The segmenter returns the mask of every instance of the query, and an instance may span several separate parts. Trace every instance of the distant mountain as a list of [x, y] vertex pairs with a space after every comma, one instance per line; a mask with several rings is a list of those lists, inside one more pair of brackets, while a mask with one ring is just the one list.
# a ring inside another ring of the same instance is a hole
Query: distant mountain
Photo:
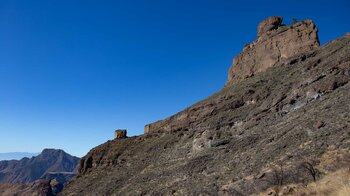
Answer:
[[53, 178], [57, 177], [60, 183], [64, 184], [74, 176], [75, 176], [77, 166], [79, 158], [68, 154], [62, 150], [50, 149], [44, 149], [39, 155], [31, 158], [23, 158], [20, 160], [0, 161], [0, 183], [16, 183], [20, 184], [29, 183], [33, 182], [39, 179], [48, 179], [48, 175]]
[[28, 158], [32, 158], [31, 157], [39, 155], [41, 153], [37, 153], [21, 152], [10, 152], [8, 153], [0, 153], [0, 161], [5, 160], [19, 160], [26, 157]]

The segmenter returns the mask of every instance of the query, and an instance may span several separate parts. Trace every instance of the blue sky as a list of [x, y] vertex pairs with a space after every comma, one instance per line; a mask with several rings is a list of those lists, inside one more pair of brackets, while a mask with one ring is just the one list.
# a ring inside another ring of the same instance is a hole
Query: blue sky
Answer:
[[245, 44], [255, 40], [258, 22], [271, 15], [284, 16], [284, 23], [289, 24], [292, 17], [301, 20], [309, 18], [313, 19], [318, 27], [321, 43], [337, 38], [350, 31], [349, 2], [345, 0], [321, 1], [255, 1], [203, 0], [199, 1], [159, 0], [130, 1], [50, 0], [0, 0], [0, 152], [11, 152], [18, 151], [39, 152], [44, 148], [60, 148], [74, 155], [81, 156], [93, 147], [113, 138], [113, 130], [126, 127], [130, 136], [142, 134], [144, 125], [167, 117], [216, 92], [224, 85], [233, 57], [239, 53]]

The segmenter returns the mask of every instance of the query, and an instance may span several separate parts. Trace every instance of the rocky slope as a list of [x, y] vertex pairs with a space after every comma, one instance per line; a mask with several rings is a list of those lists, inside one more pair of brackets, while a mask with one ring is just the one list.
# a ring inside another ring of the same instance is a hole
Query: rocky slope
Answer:
[[0, 184], [0, 195], [3, 196], [15, 196], [13, 195], [20, 196], [54, 196], [58, 194], [63, 188], [63, 185], [58, 182], [55, 180], [38, 180], [34, 182], [29, 184]]
[[67, 177], [75, 176], [77, 166], [79, 158], [70, 155], [61, 150], [49, 149], [44, 149], [39, 155], [31, 158], [24, 158], [20, 160], [0, 161], [0, 183], [30, 183], [42, 178], [49, 178], [46, 176], [60, 175], [67, 175]]
[[[80, 160], [78, 177], [63, 190], [62, 195], [241, 195], [258, 194], [276, 186], [281, 187], [293, 183], [309, 183], [327, 173], [349, 166], [350, 128], [350, 33], [323, 46], [318, 45], [316, 26], [309, 20], [300, 22], [291, 26], [282, 26], [278, 16], [263, 22], [259, 26], [259, 37], [250, 48], [244, 50], [237, 58], [246, 60], [234, 61], [228, 82], [224, 88], [210, 97], [164, 120], [145, 126], [145, 135], [109, 141], [93, 149]], [[260, 51], [266, 46], [269, 53], [277, 55], [264, 62]], [[288, 55], [282, 55], [281, 48], [288, 48]], [[291, 193], [292, 189], [286, 189], [285, 194]], [[264, 40], [265, 46], [259, 46]], [[276, 48], [274, 42], [279, 43]]]

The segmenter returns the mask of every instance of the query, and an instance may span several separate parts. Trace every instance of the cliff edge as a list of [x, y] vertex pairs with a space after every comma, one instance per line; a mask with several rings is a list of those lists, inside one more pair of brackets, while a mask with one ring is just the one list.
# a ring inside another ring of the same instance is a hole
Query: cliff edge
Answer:
[[[305, 54], [311, 52], [319, 47], [319, 42], [317, 33], [318, 31], [314, 23], [310, 20], [301, 21], [289, 26], [282, 25], [282, 17], [272, 16], [260, 23], [258, 27], [258, 40], [246, 45], [241, 53], [235, 58], [231, 67], [229, 70], [226, 86], [232, 86], [245, 79], [253, 76], [260, 72], [264, 71], [270, 67], [284, 65], [281, 62], [287, 61], [287, 59], [300, 54]], [[145, 126], [144, 130], [145, 134], [174, 131], [185, 128], [191, 129], [191, 127], [200, 116], [191, 116], [186, 110], [178, 114], [177, 114], [164, 120], [158, 121]], [[212, 112], [209, 110], [202, 113], [202, 115], [207, 112]]]
[[248, 77], [254, 76], [255, 74], [263, 71], [270, 67], [274, 66], [278, 62], [296, 55], [311, 51], [319, 47], [318, 31], [312, 20], [305, 20], [289, 26], [282, 25], [282, 17], [273, 16], [261, 22], [258, 26], [258, 39], [255, 41], [245, 46], [242, 53], [235, 58], [228, 74], [228, 80], [226, 85], [231, 85], [240, 81]]

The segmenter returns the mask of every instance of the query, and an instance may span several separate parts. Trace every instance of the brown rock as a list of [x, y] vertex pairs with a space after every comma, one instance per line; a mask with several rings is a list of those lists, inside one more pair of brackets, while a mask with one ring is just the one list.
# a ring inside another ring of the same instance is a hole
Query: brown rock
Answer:
[[314, 128], [319, 129], [325, 126], [325, 123], [323, 121], [319, 121], [314, 124]]
[[269, 31], [276, 29], [282, 25], [282, 17], [278, 16], [272, 16], [259, 23], [258, 28], [258, 37], [259, 37]]
[[318, 31], [313, 21], [309, 20], [302, 21], [290, 26], [281, 26], [282, 17], [271, 17], [260, 23], [258, 29], [258, 39], [245, 47], [242, 53], [239, 54], [234, 60], [228, 74], [228, 80], [225, 86], [228, 86], [238, 82], [246, 78], [253, 76], [257, 73], [264, 71], [268, 68], [274, 66], [276, 63], [299, 54], [309, 52], [319, 47], [319, 42], [317, 32]]
[[119, 139], [128, 137], [127, 136], [127, 130], [123, 129], [118, 129], [120, 130], [115, 130], [115, 135], [114, 139]]

